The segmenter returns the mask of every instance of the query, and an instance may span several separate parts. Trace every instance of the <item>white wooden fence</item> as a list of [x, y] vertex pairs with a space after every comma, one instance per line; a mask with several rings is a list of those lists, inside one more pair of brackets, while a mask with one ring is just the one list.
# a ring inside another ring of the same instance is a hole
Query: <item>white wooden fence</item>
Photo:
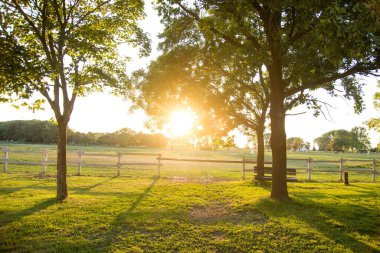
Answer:
[[[145, 153], [118, 153], [114, 154], [94, 153], [88, 153], [81, 150], [75, 153], [78, 157], [76, 164], [69, 164], [77, 166], [77, 175], [81, 175], [82, 166], [91, 167], [117, 167], [117, 175], [120, 175], [120, 169], [124, 166], [132, 165], [153, 166], [157, 166], [157, 175], [160, 176], [160, 168], [162, 165], [159, 159], [162, 156], [159, 154]], [[48, 165], [55, 165], [55, 163], [48, 163], [48, 155], [49, 151], [47, 149], [43, 150], [11, 150], [7, 147], [0, 149], [4, 154], [3, 158], [0, 161], [3, 165], [3, 172], [7, 173], [9, 164], [16, 165], [27, 165], [42, 166], [42, 173], [46, 175], [46, 170]], [[9, 153], [25, 153], [36, 154], [41, 155], [41, 160], [38, 162], [26, 161], [18, 161], [9, 159]], [[132, 156], [130, 155], [147, 156], [157, 156], [157, 162], [121, 162], [121, 158], [124, 156]], [[84, 163], [83, 161], [85, 157], [113, 157], [117, 158], [117, 162], [114, 164], [98, 164], [94, 163], [92, 164]]]
[[[242, 164], [242, 179], [245, 180], [247, 172], [252, 172], [255, 170], [246, 168], [246, 164], [254, 164], [258, 163], [254, 160], [247, 159], [243, 155], [241, 160], [226, 160], [204, 159], [175, 158], [163, 157], [162, 154], [152, 153], [117, 153], [113, 154], [95, 153], [89, 153], [82, 151], [76, 153], [78, 157], [77, 164], [77, 175], [81, 175], [81, 169], [84, 164], [83, 161], [84, 157], [114, 157], [117, 161], [113, 164], [85, 164], [86, 167], [115, 167], [117, 170], [117, 175], [120, 176], [120, 171], [123, 166], [134, 166], [138, 165], [145, 166], [157, 166], [157, 176], [160, 177], [161, 167], [163, 166], [162, 161], [168, 161], [213, 163], [236, 164]], [[289, 158], [288, 161], [305, 161], [307, 164], [306, 168], [297, 168], [298, 171], [306, 171], [307, 175], [307, 180], [312, 180], [313, 164], [320, 163], [336, 163], [339, 169], [335, 170], [333, 169], [315, 170], [316, 173], [320, 172], [331, 173], [339, 173], [339, 179], [342, 183], [344, 172], [348, 170], [372, 174], [372, 181], [376, 183], [377, 165], [378, 161], [375, 159], [345, 159], [341, 158], [340, 160], [313, 160], [310, 156], [308, 159], [300, 158]], [[3, 165], [3, 172], [7, 172], [7, 168], [8, 164], [25, 165], [38, 165], [42, 166], [42, 173], [46, 174], [46, 170], [48, 165], [48, 150], [37, 151], [29, 150], [11, 150], [7, 147], [3, 148], [0, 148], [3, 152], [3, 157], [0, 161]], [[9, 159], [9, 153], [32, 153], [41, 155], [41, 162], [34, 162], [14, 161]], [[123, 156], [145, 156], [156, 157], [157, 162], [121, 162]], [[372, 163], [372, 169], [354, 168], [347, 169], [343, 165], [347, 162], [368, 162]], [[265, 162], [265, 164], [271, 164], [270, 160]]]
[[[318, 163], [330, 163], [334, 164], [334, 163], [338, 165], [339, 169], [328, 169], [323, 170], [319, 169], [314, 171], [318, 173], [320, 172], [331, 173], [339, 173], [339, 181], [343, 183], [343, 175], [345, 171], [354, 171], [364, 173], [371, 173], [372, 175], [372, 181], [376, 183], [377, 165], [378, 161], [375, 159], [345, 159], [341, 158], [338, 160], [313, 160], [310, 156], [308, 159], [298, 158], [289, 158], [288, 161], [306, 161], [307, 165], [306, 169], [304, 168], [297, 168], [297, 171], [302, 171], [302, 170], [307, 172], [307, 177], [308, 181], [310, 181], [312, 177], [313, 168], [313, 164]], [[345, 162], [368, 162], [372, 163], [372, 169], [355, 168], [351, 168], [349, 169], [344, 167]]]
[[[0, 160], [3, 165], [3, 172], [7, 172], [7, 168], [8, 164], [25, 165], [42, 165], [42, 172], [45, 173], [48, 165], [48, 150], [21, 150], [10, 150], [8, 147], [0, 149], [4, 152], [3, 160]], [[36, 162], [26, 161], [28, 162], [20, 161], [13, 161], [9, 159], [9, 153], [24, 153], [38, 154], [42, 156], [42, 158], [40, 162]]]

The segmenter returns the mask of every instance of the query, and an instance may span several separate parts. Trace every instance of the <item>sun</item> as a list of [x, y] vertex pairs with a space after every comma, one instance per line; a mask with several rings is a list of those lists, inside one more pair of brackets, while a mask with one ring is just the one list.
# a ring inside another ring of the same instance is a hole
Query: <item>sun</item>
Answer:
[[170, 136], [177, 137], [185, 135], [190, 133], [194, 126], [195, 125], [196, 117], [195, 113], [189, 110], [178, 110], [173, 112], [170, 116], [169, 121], [165, 126], [166, 131]]

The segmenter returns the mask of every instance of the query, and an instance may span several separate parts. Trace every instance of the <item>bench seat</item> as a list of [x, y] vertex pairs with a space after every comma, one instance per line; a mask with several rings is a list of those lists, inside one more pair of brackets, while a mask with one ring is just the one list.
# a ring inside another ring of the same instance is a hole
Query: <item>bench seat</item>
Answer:
[[[256, 180], [265, 181], [271, 181], [272, 179], [272, 167], [264, 167], [264, 176], [259, 178], [258, 176], [259, 175], [255, 175], [254, 179]], [[295, 176], [296, 174], [296, 169], [294, 168], [287, 168], [286, 171], [287, 176]], [[290, 182], [297, 182], [298, 180], [294, 177], [287, 177], [287, 181]], [[255, 166], [254, 169], [254, 173], [256, 173], [257, 174], [258, 170], [257, 166]], [[269, 176], [265, 174], [270, 174], [270, 176]]]

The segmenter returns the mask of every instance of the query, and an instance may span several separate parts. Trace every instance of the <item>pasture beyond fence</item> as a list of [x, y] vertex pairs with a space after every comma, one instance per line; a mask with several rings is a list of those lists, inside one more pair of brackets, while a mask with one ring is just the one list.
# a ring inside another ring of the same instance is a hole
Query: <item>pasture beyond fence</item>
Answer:
[[[115, 168], [116, 175], [120, 176], [122, 168], [129, 166], [146, 166], [156, 169], [157, 177], [160, 177], [162, 165], [164, 166], [163, 162], [180, 162], [181, 164], [186, 163], [212, 163], [235, 164], [241, 164], [241, 178], [245, 181], [247, 173], [252, 172], [252, 177], [254, 172], [253, 165], [251, 169], [246, 166], [256, 164], [255, 160], [249, 159], [242, 155], [240, 160], [206, 159], [178, 158], [166, 157], [159, 153], [138, 153], [128, 152], [124, 153], [120, 152], [116, 153], [101, 153], [85, 152], [81, 150], [77, 152], [67, 152], [77, 157], [77, 163], [69, 162], [68, 165], [77, 167], [76, 175], [81, 175], [82, 167]], [[311, 181], [313, 172], [318, 173], [339, 173], [339, 182], [343, 181], [344, 172], [351, 171], [362, 173], [372, 174], [372, 182], [376, 182], [377, 166], [378, 161], [375, 159], [345, 159], [341, 158], [338, 160], [324, 160], [320, 159], [314, 160], [310, 157], [306, 159], [302, 158], [288, 158], [288, 161], [293, 161], [306, 162], [305, 166], [297, 169], [298, 172], [306, 172], [308, 181]], [[49, 150], [12, 150], [7, 147], [0, 149], [3, 153], [3, 157], [0, 161], [3, 165], [3, 171], [4, 173], [8, 172], [8, 165], [24, 165], [41, 166], [42, 174], [47, 174], [47, 167], [56, 164], [48, 161], [49, 155]], [[27, 161], [22, 161], [9, 159], [9, 153], [20, 154], [30, 154], [39, 155], [41, 160]], [[86, 157], [105, 157], [115, 159], [113, 163], [106, 164], [94, 163], [84, 163]], [[372, 163], [372, 169], [354, 168], [344, 167], [347, 162], [361, 162]], [[122, 162], [123, 157], [129, 157], [132, 156], [140, 156], [154, 158], [154, 162], [148, 162], [134, 161]], [[319, 163], [327, 163], [336, 164], [338, 169], [323, 169], [313, 170], [313, 165], [318, 164]], [[265, 164], [271, 164], [271, 161], [266, 161]]]

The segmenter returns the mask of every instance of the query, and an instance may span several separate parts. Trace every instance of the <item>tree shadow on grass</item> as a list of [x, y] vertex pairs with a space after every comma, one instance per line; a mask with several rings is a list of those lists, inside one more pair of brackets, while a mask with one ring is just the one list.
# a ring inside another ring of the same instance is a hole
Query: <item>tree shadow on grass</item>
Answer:
[[93, 185], [92, 185], [85, 187], [78, 187], [72, 188], [73, 192], [68, 195], [81, 195], [100, 196], [120, 197], [126, 197], [124, 196], [132, 197], [137, 195], [134, 193], [127, 193], [124, 191], [116, 191], [118, 192], [113, 191], [109, 192], [105, 191], [92, 191], [93, 189], [106, 183], [111, 181], [116, 178], [121, 178], [118, 176], [114, 176], [112, 177], [107, 179]]
[[75, 190], [72, 194], [81, 194], [86, 193], [86, 194], [91, 190], [95, 188], [112, 180], [118, 177], [119, 176], [115, 176], [111, 177], [107, 179], [93, 185], [92, 185], [85, 187], [76, 187], [72, 189], [76, 189]]
[[16, 176], [12, 176], [14, 177], [6, 177], [2, 179], [0, 179], [0, 182], [7, 181], [12, 179], [19, 178]]
[[132, 203], [126, 211], [119, 214], [114, 220], [111, 225], [111, 227], [107, 234], [106, 238], [102, 241], [102, 245], [98, 245], [101, 247], [106, 247], [103, 249], [111, 247], [114, 242], [117, 241], [117, 237], [121, 230], [128, 230], [126, 222], [129, 218], [135, 211], [136, 209], [141, 203], [149, 194], [157, 182], [159, 178], [157, 176], [151, 183], [141, 194], [137, 195], [137, 197]]
[[[292, 200], [287, 202], [278, 202], [268, 199], [263, 199], [257, 204], [257, 208], [272, 217], [295, 217], [299, 220], [308, 224], [331, 240], [355, 252], [380, 252], [379, 247], [375, 248], [358, 240], [358, 239], [349, 234], [357, 234], [367, 236], [374, 241], [379, 237], [378, 225], [380, 227], [379, 216], [377, 212], [361, 205], [357, 205], [335, 202], [325, 203], [322, 199], [331, 199], [330, 195], [319, 193], [314, 193], [304, 194], [293, 194]], [[370, 192], [367, 196], [359, 195], [363, 197], [373, 197]], [[345, 195], [345, 197], [350, 198], [350, 196]]]
[[133, 203], [126, 213], [127, 214], [133, 212], [140, 203], [150, 192], [158, 180], [157, 176], [152, 182], [144, 191], [138, 198], [137, 200], [133, 202]]
[[51, 190], [56, 188], [53, 186], [47, 185], [43, 185], [46, 183], [42, 182], [39, 182], [41, 183], [37, 183], [25, 186], [13, 187], [0, 187], [0, 193], [5, 194], [11, 194], [18, 191], [26, 189], [41, 190]]
[[[370, 191], [374, 193], [376, 192], [375, 187], [372, 186], [377, 186], [373, 184], [371, 185], [365, 185], [368, 187], [366, 187], [362, 185], [353, 184], [349, 184], [349, 187], [355, 188], [362, 189], [361, 192], [366, 192]], [[378, 188], [380, 188], [380, 185], [377, 185]]]
[[[56, 198], [48, 198], [36, 204], [31, 207], [19, 211], [0, 214], [0, 226], [4, 226], [15, 221], [22, 219], [22, 218], [33, 214], [49, 207], [57, 203]], [[54, 186], [41, 186], [43, 183], [38, 183], [25, 186], [17, 187], [12, 187], [0, 188], [0, 192], [3, 192], [7, 194], [10, 194], [17, 191], [25, 189], [36, 190], [34, 189], [52, 190], [57, 188]], [[93, 185], [83, 188], [78, 189], [77, 191], [70, 194], [82, 194], [89, 191], [94, 188], [107, 182], [115, 178], [113, 177]]]
[[143, 200], [143, 199], [147, 197], [150, 192], [158, 180], [158, 178], [155, 178], [149, 186], [145, 189], [143, 193], [138, 196], [138, 197], [132, 204], [125, 213], [120, 214], [116, 220], [115, 219], [115, 224], [119, 224], [120, 219], [121, 220], [133, 212], [137, 207]]
[[0, 218], [0, 226], [6, 226], [6, 225], [16, 221], [20, 220], [25, 217], [33, 214], [49, 207], [57, 203], [57, 202], [56, 198], [49, 198], [39, 202], [32, 206], [26, 209], [21, 210], [16, 212], [13, 212], [9, 214], [4, 217]]

